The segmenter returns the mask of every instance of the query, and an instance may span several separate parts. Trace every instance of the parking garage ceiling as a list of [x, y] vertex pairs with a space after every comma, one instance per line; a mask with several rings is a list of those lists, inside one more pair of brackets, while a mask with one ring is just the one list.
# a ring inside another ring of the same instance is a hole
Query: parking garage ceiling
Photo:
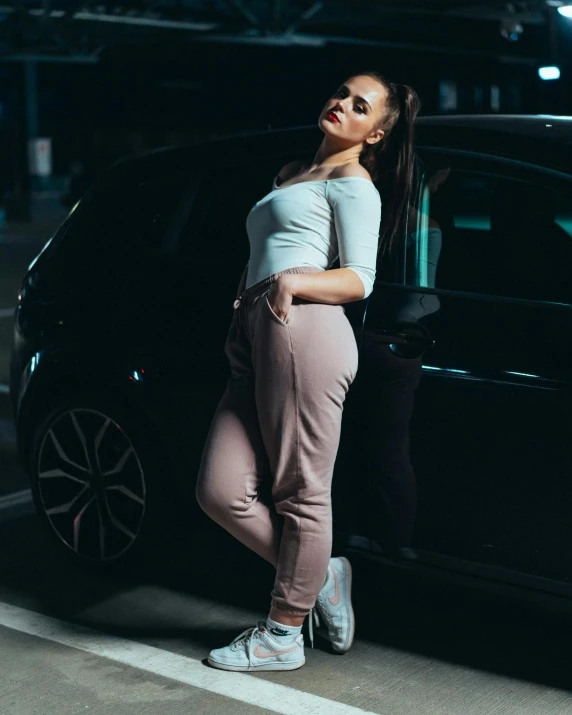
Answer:
[[309, 0], [142, 0], [115, 3], [54, 0], [7, 2], [0, 1], [0, 60], [9, 61], [31, 58], [41, 61], [95, 62], [109, 49], [138, 47], [161, 43], [181, 48], [198, 43], [210, 43], [317, 48], [337, 45], [407, 49], [451, 55], [459, 54], [492, 57], [509, 62], [532, 63], [554, 52], [556, 0], [523, 0], [517, 3], [494, 0]]

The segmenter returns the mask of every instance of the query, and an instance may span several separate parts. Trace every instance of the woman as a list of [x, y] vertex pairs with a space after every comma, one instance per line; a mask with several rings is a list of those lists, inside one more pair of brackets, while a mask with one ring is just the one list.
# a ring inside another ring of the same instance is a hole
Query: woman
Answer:
[[[229, 646], [211, 651], [208, 661], [214, 667], [234, 671], [293, 670], [305, 664], [302, 623], [315, 604], [323, 617], [334, 649], [344, 653], [353, 644], [354, 618], [351, 603], [351, 567], [346, 558], [331, 559], [331, 480], [338, 446], [344, 398], [357, 373], [358, 355], [354, 334], [342, 304], [367, 298], [373, 289], [380, 234], [381, 198], [373, 182], [379, 179], [385, 207], [381, 230], [383, 250], [391, 247], [406, 210], [413, 169], [413, 125], [418, 106], [417, 95], [409, 87], [389, 83], [374, 71], [350, 77], [326, 103], [318, 121], [324, 137], [312, 162], [292, 162], [278, 173], [272, 191], [254, 206], [247, 219], [251, 255], [242, 278], [225, 347], [231, 366], [231, 378], [215, 414], [203, 452], [196, 494], [202, 509], [230, 533], [277, 568], [269, 618], [241, 634]], [[272, 481], [272, 505], [261, 494], [262, 482]], [[339, 255], [341, 268], [327, 271]]]

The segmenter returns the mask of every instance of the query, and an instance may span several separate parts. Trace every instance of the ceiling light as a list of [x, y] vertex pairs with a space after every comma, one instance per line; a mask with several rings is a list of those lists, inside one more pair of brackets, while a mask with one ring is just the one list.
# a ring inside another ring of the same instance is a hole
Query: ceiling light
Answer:
[[560, 69], [556, 66], [547, 66], [538, 68], [538, 73], [541, 79], [546, 80], [555, 80], [560, 78]]
[[545, 0], [547, 6], [551, 7], [556, 8], [561, 15], [568, 18], [572, 18], [572, 2], [569, 0]]

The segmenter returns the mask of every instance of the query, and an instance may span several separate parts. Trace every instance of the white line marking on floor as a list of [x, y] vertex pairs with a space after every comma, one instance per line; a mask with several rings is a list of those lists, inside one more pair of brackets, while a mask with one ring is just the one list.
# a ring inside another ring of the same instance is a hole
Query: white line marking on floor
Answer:
[[[204, 665], [198, 660], [63, 621], [4, 603], [0, 603], [0, 625], [70, 647], [211, 692], [218, 694], [284, 715], [377, 715], [371, 712], [288, 687], [239, 673], [232, 673], [216, 670]], [[290, 675], [295, 679], [295, 672]]]
[[0, 309], [0, 318], [10, 318], [14, 316], [15, 308], [9, 308], [5, 309]]
[[0, 498], [0, 511], [6, 510], [24, 504], [32, 502], [32, 494], [30, 489], [26, 489], [6, 495]]
[[0, 394], [9, 394], [9, 385], [5, 384], [0, 384]]

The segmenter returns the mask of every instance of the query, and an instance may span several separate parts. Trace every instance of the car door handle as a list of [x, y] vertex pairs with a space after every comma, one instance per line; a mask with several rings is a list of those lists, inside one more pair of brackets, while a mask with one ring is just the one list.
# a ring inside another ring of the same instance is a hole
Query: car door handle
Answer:
[[411, 359], [420, 357], [428, 350], [434, 347], [436, 342], [430, 334], [426, 327], [416, 322], [409, 323], [401, 323], [385, 328], [378, 329], [374, 331], [377, 335], [383, 336], [384, 340], [388, 345], [391, 352], [400, 357]]

